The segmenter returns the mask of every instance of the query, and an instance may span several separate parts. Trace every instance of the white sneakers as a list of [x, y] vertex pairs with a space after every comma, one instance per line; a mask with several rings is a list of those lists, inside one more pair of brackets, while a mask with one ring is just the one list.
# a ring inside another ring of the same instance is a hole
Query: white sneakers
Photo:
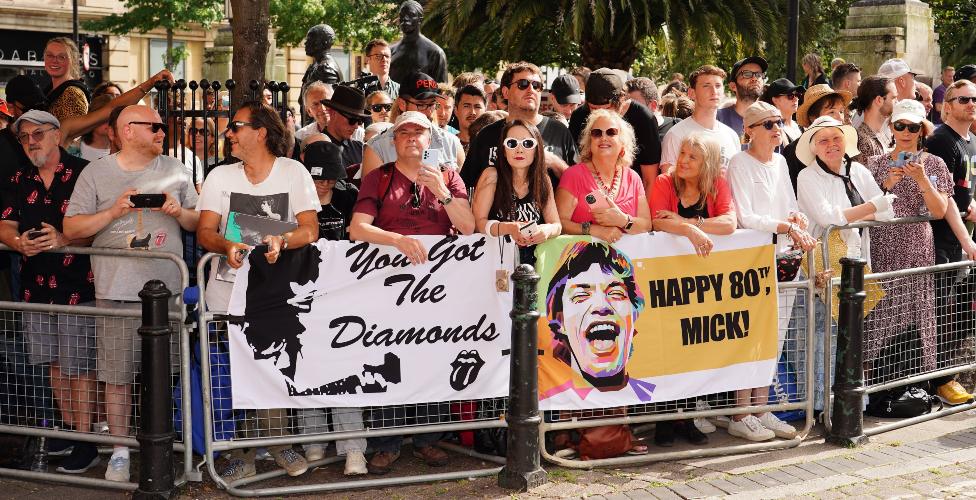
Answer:
[[129, 466], [130, 462], [129, 457], [120, 455], [113, 455], [110, 460], [104, 476], [106, 480], [118, 482], [128, 482], [130, 478]]
[[792, 439], [796, 437], [797, 433], [796, 429], [791, 425], [781, 420], [772, 413], [771, 412], [767, 412], [758, 418], [762, 426], [772, 431], [775, 435], [777, 437], [784, 439]]
[[364, 475], [368, 473], [366, 460], [362, 452], [354, 451], [350, 451], [346, 454], [344, 474], [348, 476], [357, 475]]
[[729, 422], [728, 433], [733, 436], [739, 437], [756, 442], [769, 440], [775, 438], [776, 434], [771, 430], [764, 426], [760, 419], [752, 415], [748, 415], [741, 420], [737, 421], [733, 419]]
[[312, 462], [320, 460], [324, 458], [325, 454], [325, 446], [320, 444], [314, 443], [304, 445], [305, 457], [308, 462]]
[[[714, 433], [716, 429], [715, 425], [705, 418], [694, 418], [693, 422], [696, 428], [704, 434]], [[704, 400], [696, 400], [696, 410], [701, 411], [710, 410], [711, 408], [709, 404]]]

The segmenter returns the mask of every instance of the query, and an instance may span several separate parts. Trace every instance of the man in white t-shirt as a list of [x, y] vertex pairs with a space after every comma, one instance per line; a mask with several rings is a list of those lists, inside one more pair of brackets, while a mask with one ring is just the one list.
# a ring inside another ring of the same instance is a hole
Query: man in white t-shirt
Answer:
[[721, 163], [724, 171], [731, 157], [741, 150], [740, 140], [735, 131], [717, 120], [717, 112], [723, 96], [725, 72], [720, 68], [710, 65], [703, 65], [690, 74], [688, 95], [695, 103], [695, 109], [692, 115], [672, 127], [665, 136], [662, 146], [661, 165], [661, 173], [667, 172], [675, 165], [682, 141], [688, 135], [696, 131], [712, 134], [721, 146], [722, 154]]
[[304, 108], [306, 112], [313, 120], [312, 122], [298, 130], [295, 134], [296, 141], [300, 142], [307, 136], [313, 133], [324, 133], [329, 122], [329, 115], [322, 101], [331, 98], [333, 93], [333, 89], [331, 85], [319, 81], [311, 82], [305, 92], [304, 99]]

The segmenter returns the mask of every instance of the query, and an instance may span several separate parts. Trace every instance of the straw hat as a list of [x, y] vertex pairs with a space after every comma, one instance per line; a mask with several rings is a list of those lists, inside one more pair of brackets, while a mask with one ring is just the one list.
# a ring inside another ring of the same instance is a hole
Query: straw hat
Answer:
[[799, 107], [796, 112], [797, 123], [802, 127], [806, 127], [810, 126], [811, 121], [808, 116], [809, 108], [816, 102], [821, 99], [830, 95], [839, 95], [843, 98], [844, 106], [847, 107], [853, 99], [853, 95], [849, 92], [842, 90], [838, 91], [825, 84], [820, 84], [809, 87], [804, 94], [804, 102]]
[[804, 132], [797, 141], [796, 150], [796, 157], [805, 165], [814, 165], [816, 156], [812, 147], [812, 142], [814, 135], [822, 129], [834, 127], [839, 129], [843, 132], [845, 140], [845, 153], [849, 156], [854, 157], [860, 153], [857, 147], [857, 133], [853, 126], [843, 124], [831, 117], [827, 116], [821, 116], [816, 119]]

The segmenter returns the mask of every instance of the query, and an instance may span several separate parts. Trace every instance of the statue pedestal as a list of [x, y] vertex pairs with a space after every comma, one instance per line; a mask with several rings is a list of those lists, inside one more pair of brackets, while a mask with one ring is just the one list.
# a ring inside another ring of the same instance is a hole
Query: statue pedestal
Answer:
[[905, 60], [913, 70], [926, 76], [921, 81], [930, 81], [941, 73], [941, 58], [931, 10], [927, 4], [919, 0], [860, 0], [850, 7], [846, 21], [846, 28], [840, 31], [837, 56], [861, 66], [863, 75], [875, 74], [882, 63], [889, 58], [900, 58]]

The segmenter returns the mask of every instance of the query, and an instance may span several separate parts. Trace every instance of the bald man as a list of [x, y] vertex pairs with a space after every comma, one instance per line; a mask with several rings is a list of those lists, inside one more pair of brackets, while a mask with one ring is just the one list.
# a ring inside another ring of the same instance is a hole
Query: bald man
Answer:
[[[148, 107], [135, 104], [123, 110], [116, 121], [116, 133], [121, 151], [90, 163], [78, 177], [64, 220], [64, 235], [69, 239], [94, 238], [93, 247], [143, 250], [149, 252], [167, 252], [183, 257], [181, 230], [195, 231], [199, 216], [195, 209], [197, 193], [183, 165], [178, 159], [162, 155], [165, 126], [156, 112]], [[97, 378], [106, 384], [105, 403], [110, 433], [120, 438], [130, 436], [131, 385], [139, 368], [141, 342], [131, 325], [126, 326], [121, 319], [106, 317], [105, 326], [97, 335]], [[159, 259], [92, 256], [91, 261], [95, 284], [96, 305], [101, 308], [141, 310], [138, 293], [150, 279], [160, 279], [178, 296], [183, 287], [178, 269], [170, 261]], [[108, 480], [127, 482], [129, 478], [129, 449], [121, 444], [116, 444], [105, 475]], [[133, 195], [156, 195], [147, 203]], [[175, 300], [170, 306], [172, 311], [177, 311]]]

